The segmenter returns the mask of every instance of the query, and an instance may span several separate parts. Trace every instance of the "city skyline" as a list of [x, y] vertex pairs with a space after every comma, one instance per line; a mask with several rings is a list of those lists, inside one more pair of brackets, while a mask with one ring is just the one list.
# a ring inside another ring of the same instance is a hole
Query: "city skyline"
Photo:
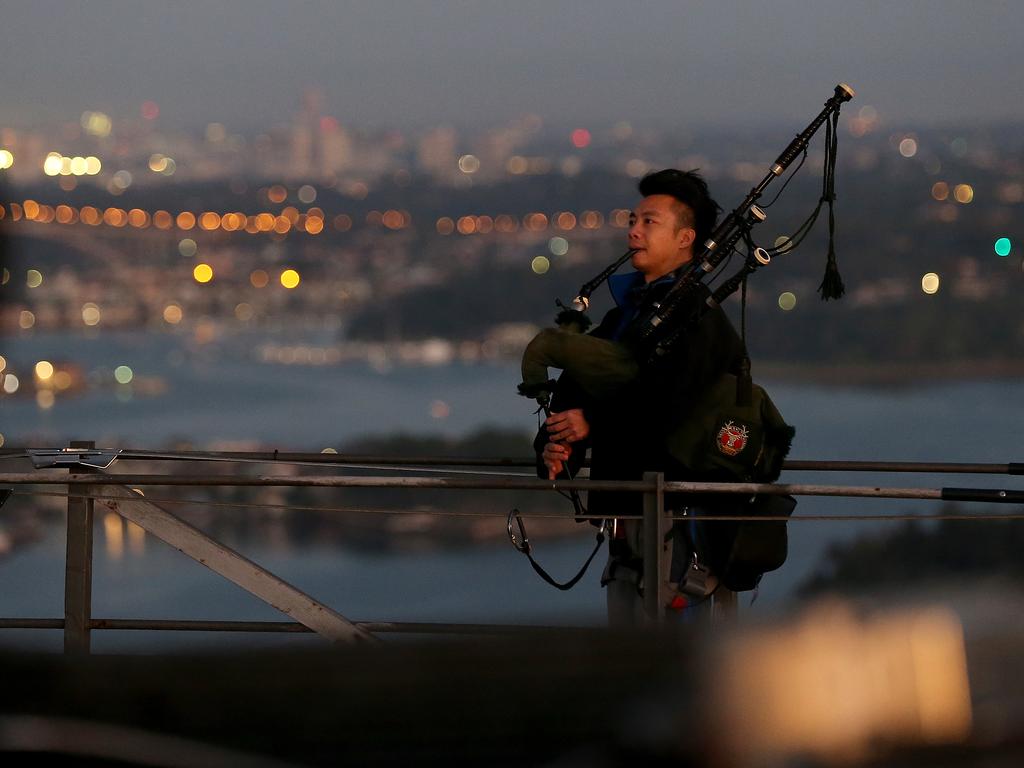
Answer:
[[579, 5], [528, 2], [509, 5], [447, 1], [373, 4], [311, 2], [292, 7], [261, 2], [143, 4], [113, 1], [83, 4], [45, 2], [4, 8], [5, 46], [0, 55], [0, 124], [13, 126], [75, 118], [86, 110], [104, 110], [118, 118], [138, 114], [146, 101], [158, 106], [160, 128], [171, 129], [223, 123], [232, 131], [253, 131], [290, 120], [305, 88], [322, 90], [326, 109], [346, 125], [411, 127], [447, 123], [476, 127], [535, 113], [554, 125], [586, 125], [628, 120], [638, 127], [787, 122], [826, 97], [837, 82], [847, 82], [858, 91], [857, 105], [869, 104], [895, 123], [945, 123], [1024, 119], [1022, 89], [1007, 61], [1024, 21], [1024, 8], [1000, 1], [975, 5], [917, 0], [897, 4], [783, 1], [759, 8], [737, 3], [683, 4], [654, 0], [626, 10], [605, 0]]

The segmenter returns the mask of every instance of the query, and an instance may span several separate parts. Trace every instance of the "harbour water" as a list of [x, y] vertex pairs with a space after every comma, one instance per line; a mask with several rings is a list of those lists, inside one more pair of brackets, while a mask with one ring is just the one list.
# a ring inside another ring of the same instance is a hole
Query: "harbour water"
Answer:
[[[270, 365], [259, 361], [252, 345], [237, 343], [194, 347], [187, 338], [139, 333], [88, 338], [59, 335], [4, 340], [0, 355], [22, 369], [38, 360], [74, 360], [98, 382], [117, 365], [130, 365], [137, 381], [160, 380], [163, 388], [152, 392], [100, 385], [75, 396], [60, 397], [44, 411], [31, 396], [0, 398], [0, 430], [9, 446], [60, 447], [72, 439], [92, 439], [102, 446], [158, 450], [183, 439], [196, 446], [229, 445], [304, 451], [338, 448], [359, 435], [392, 433], [464, 435], [486, 424], [529, 431], [536, 425], [531, 403], [515, 395], [518, 367], [512, 362], [450, 363], [436, 366]], [[601, 624], [604, 596], [598, 584], [601, 555], [584, 581], [565, 594], [539, 581], [524, 558], [505, 543], [414, 552], [371, 553], [317, 542], [252, 541], [227, 543], [353, 620], [442, 621], [563, 624]], [[1007, 462], [1022, 460], [1015, 426], [1021, 423], [1024, 384], [1017, 380], [942, 381], [898, 389], [831, 388], [762, 381], [797, 432], [791, 459]], [[94, 616], [101, 617], [282, 620], [283, 616], [160, 542], [147, 539], [143, 552], [108, 553], [98, 537], [95, 557]], [[59, 617], [63, 611], [63, 530], [53, 524], [42, 539], [0, 556], [0, 616]], [[784, 610], [793, 604], [793, 590], [819, 563], [830, 544], [896, 522], [794, 522], [790, 524], [790, 558], [781, 570], [766, 577], [753, 607], [744, 595], [740, 610], [758, 614]], [[318, 643], [315, 637], [112, 632], [97, 632], [96, 650], [157, 650]], [[784, 481], [925, 487], [956, 486], [1021, 488], [1019, 478], [984, 476], [787, 473]], [[796, 515], [939, 511], [933, 502], [802, 497]], [[569, 577], [584, 560], [594, 542], [591, 530], [581, 526], [580, 535], [547, 541], [535, 536], [537, 555], [558, 577]], [[3, 631], [0, 644], [60, 647], [59, 632]]]

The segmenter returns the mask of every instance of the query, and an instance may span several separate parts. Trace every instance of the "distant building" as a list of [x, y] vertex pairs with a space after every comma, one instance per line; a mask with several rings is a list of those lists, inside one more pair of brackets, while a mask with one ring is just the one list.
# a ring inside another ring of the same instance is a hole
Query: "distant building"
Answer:
[[457, 134], [451, 126], [439, 126], [431, 130], [420, 138], [417, 143], [416, 156], [416, 164], [419, 169], [438, 180], [449, 181], [460, 172], [457, 165], [456, 147], [457, 143]]

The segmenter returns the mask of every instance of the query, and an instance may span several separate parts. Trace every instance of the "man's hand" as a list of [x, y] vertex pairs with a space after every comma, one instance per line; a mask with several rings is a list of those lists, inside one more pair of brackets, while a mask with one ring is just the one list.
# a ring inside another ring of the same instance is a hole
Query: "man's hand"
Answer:
[[589, 435], [590, 429], [589, 424], [584, 417], [582, 409], [571, 409], [566, 411], [554, 413], [546, 419], [544, 424], [549, 434], [550, 440], [545, 446], [542, 453], [542, 460], [548, 470], [550, 480], [554, 480], [562, 471], [572, 452], [571, 443], [584, 439]]
[[553, 413], [545, 420], [544, 425], [548, 432], [550, 441], [558, 443], [568, 443], [577, 442], [586, 438], [590, 432], [590, 427], [585, 417], [582, 409], [571, 409], [566, 411]]
[[548, 480], [554, 480], [563, 471], [564, 465], [568, 460], [571, 455], [572, 450], [569, 445], [549, 442], [545, 445], [542, 454], [542, 460], [548, 470]]

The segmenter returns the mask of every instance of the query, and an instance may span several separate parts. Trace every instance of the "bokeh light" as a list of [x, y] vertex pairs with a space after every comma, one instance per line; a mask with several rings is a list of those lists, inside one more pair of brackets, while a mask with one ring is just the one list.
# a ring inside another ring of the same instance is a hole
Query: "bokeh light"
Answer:
[[0, 149], [0, 170], [4, 170], [12, 167], [14, 160], [14, 156], [8, 149]]
[[293, 269], [285, 269], [280, 276], [280, 282], [282, 286], [288, 289], [293, 289], [297, 287], [301, 280], [299, 273]]
[[924, 293], [931, 295], [935, 294], [938, 292], [940, 285], [940, 278], [935, 272], [928, 272], [921, 279], [921, 288]]
[[54, 376], [54, 367], [51, 362], [44, 360], [40, 360], [35, 364], [34, 372], [37, 379], [43, 382], [49, 381]]
[[128, 213], [128, 220], [131, 225], [136, 228], [146, 228], [150, 225], [151, 221], [149, 213], [141, 209], [133, 208]]
[[253, 287], [258, 288], [263, 288], [267, 286], [269, 282], [269, 274], [264, 270], [258, 269], [251, 272], [250, 277], [250, 282]]
[[969, 204], [974, 199], [974, 191], [972, 186], [968, 184], [957, 184], [953, 191], [954, 197], [960, 204]]
[[99, 307], [94, 303], [88, 302], [82, 305], [81, 314], [83, 323], [87, 326], [93, 327], [99, 324], [101, 320], [101, 312]]
[[41, 272], [35, 269], [28, 269], [26, 277], [26, 285], [30, 288], [37, 288], [43, 283], [43, 276]]
[[186, 258], [190, 258], [194, 256], [198, 249], [196, 242], [190, 238], [184, 238], [179, 242], [178, 247], [179, 253]]
[[221, 219], [220, 215], [214, 212], [206, 211], [208, 212], [203, 212], [199, 218], [199, 224], [200, 228], [206, 231], [214, 231], [220, 227]]
[[210, 282], [213, 278], [213, 270], [211, 266], [205, 263], [200, 263], [193, 269], [193, 276], [196, 282], [204, 284]]
[[915, 156], [918, 150], [918, 146], [917, 142], [914, 138], [908, 137], [902, 140], [899, 145], [899, 151], [902, 156], [908, 158]]
[[591, 142], [591, 134], [587, 129], [581, 128], [577, 128], [571, 132], [571, 142], [575, 148], [586, 148]]
[[458, 166], [461, 171], [466, 174], [472, 174], [477, 172], [480, 167], [480, 161], [475, 155], [467, 154], [460, 157], [458, 161]]
[[300, 201], [305, 204], [311, 204], [316, 200], [317, 192], [313, 186], [307, 184], [300, 187], [297, 191], [297, 196]]
[[795, 308], [797, 299], [794, 293], [787, 291], [779, 295], [778, 302], [778, 306], [784, 311], [790, 311]]
[[122, 191], [130, 187], [133, 182], [133, 176], [128, 170], [119, 170], [112, 176], [111, 183], [115, 190], [120, 190]]
[[550, 260], [544, 255], [534, 257], [531, 263], [531, 269], [535, 274], [542, 275], [548, 272], [550, 268]]
[[109, 116], [104, 113], [96, 111], [85, 111], [80, 118], [80, 123], [83, 129], [90, 135], [100, 138], [104, 138], [110, 135], [112, 128], [112, 122]]
[[779, 235], [774, 241], [774, 248], [779, 254], [790, 252], [794, 247], [790, 236], [786, 235]]
[[169, 324], [174, 325], [180, 323], [183, 317], [183, 312], [181, 307], [177, 304], [171, 303], [166, 306], [163, 311], [163, 319]]
[[549, 240], [548, 246], [552, 254], [556, 256], [563, 256], [569, 251], [569, 243], [564, 237], [554, 237]]
[[55, 176], [60, 174], [63, 166], [63, 157], [60, 153], [54, 152], [49, 152], [44, 160], [43, 167], [44, 173], [49, 176]]
[[114, 371], [114, 377], [119, 384], [130, 384], [134, 377], [134, 372], [128, 365], [118, 365]]
[[994, 244], [994, 250], [997, 255], [1001, 257], [1005, 257], [1009, 255], [1012, 249], [1012, 245], [1011, 240], [1007, 237], [999, 237]]
[[944, 201], [948, 199], [950, 190], [949, 189], [949, 185], [943, 181], [939, 181], [932, 185], [931, 192], [932, 197], [937, 201]]

